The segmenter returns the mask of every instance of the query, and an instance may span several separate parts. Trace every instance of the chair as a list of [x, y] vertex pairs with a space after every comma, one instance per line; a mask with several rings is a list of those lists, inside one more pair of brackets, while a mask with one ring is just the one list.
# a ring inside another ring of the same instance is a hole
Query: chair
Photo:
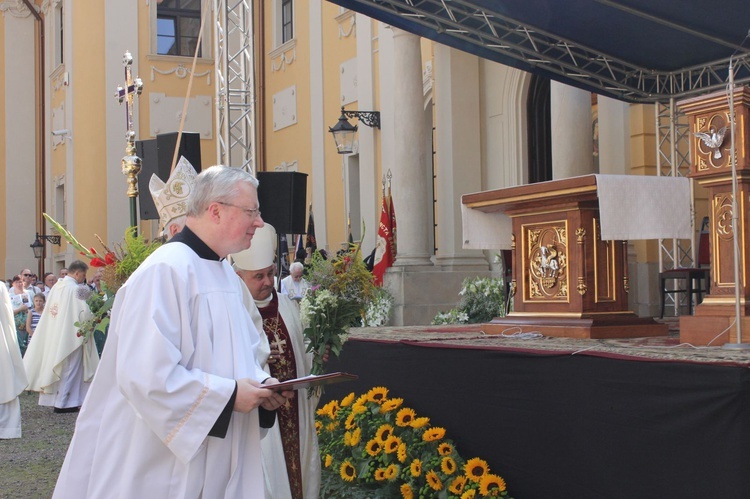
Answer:
[[[699, 235], [697, 267], [685, 268], [678, 268], [662, 271], [659, 275], [661, 295], [661, 307], [660, 318], [664, 316], [666, 294], [673, 294], [686, 293], [688, 300], [688, 313], [692, 314], [692, 307], [693, 294], [697, 295], [696, 305], [702, 302], [703, 294], [708, 294], [710, 289], [710, 250], [709, 217], [704, 217]], [[675, 287], [671, 289], [667, 287], [667, 281], [677, 281]], [[678, 302], [677, 297], [674, 302]]]

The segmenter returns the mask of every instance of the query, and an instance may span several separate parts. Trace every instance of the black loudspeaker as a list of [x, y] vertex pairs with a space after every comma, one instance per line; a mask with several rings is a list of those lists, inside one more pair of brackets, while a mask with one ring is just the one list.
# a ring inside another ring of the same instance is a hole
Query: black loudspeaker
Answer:
[[258, 197], [263, 220], [273, 226], [278, 234], [284, 233], [297, 234], [305, 234], [306, 194], [306, 186], [307, 174], [296, 172], [257, 172], [257, 178], [259, 182]]
[[[136, 141], [136, 154], [142, 159], [142, 167], [138, 177], [139, 203], [140, 220], [159, 219], [159, 215], [153, 202], [149, 189], [149, 184], [152, 174], [156, 174], [164, 182], [168, 181], [177, 140], [177, 132], [158, 134], [155, 139]], [[200, 134], [192, 132], [183, 132], [180, 142], [178, 157], [183, 156], [191, 163], [197, 172], [201, 173]]]

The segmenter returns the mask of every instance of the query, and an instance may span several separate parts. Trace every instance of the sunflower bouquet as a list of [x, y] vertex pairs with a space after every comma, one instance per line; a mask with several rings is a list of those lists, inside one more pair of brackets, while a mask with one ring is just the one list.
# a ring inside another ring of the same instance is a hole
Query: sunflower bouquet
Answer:
[[97, 331], [106, 334], [109, 319], [116, 292], [141, 263], [157, 248], [161, 245], [160, 241], [146, 242], [142, 237], [137, 235], [137, 227], [130, 227], [125, 232], [123, 243], [115, 245], [112, 249], [105, 244], [99, 236], [95, 234], [104, 251], [100, 254], [94, 247], [87, 247], [80, 243], [69, 231], [47, 214], [43, 213], [46, 219], [62, 237], [84, 257], [88, 259], [90, 266], [102, 269], [101, 292], [87, 292], [83, 290], [79, 298], [86, 301], [92, 313], [92, 317], [84, 321], [75, 322], [78, 329], [78, 336], [88, 339]]
[[326, 259], [317, 251], [313, 254], [307, 276], [311, 286], [301, 301], [301, 316], [304, 327], [304, 335], [308, 344], [307, 351], [313, 353], [313, 363], [311, 374], [318, 375], [324, 373], [324, 357], [329, 350], [334, 355], [339, 356], [350, 327], [359, 325], [366, 312], [368, 305], [377, 294], [372, 275], [367, 269], [361, 257], [359, 244], [351, 244], [348, 251], [343, 252], [332, 259]]
[[316, 422], [322, 466], [321, 497], [354, 498], [403, 498], [432, 497], [465, 499], [481, 497], [509, 497], [504, 479], [490, 472], [487, 462], [479, 458], [464, 459], [459, 455], [453, 442], [447, 438], [445, 429], [431, 425], [429, 417], [419, 417], [413, 409], [403, 406], [403, 398], [388, 398], [388, 388], [375, 387], [360, 396], [351, 393], [339, 401], [333, 400], [318, 409]]

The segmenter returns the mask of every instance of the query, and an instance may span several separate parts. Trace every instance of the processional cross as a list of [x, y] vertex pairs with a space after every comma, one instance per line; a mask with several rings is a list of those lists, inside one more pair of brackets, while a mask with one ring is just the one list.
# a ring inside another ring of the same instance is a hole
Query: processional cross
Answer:
[[123, 174], [127, 177], [128, 186], [127, 194], [130, 199], [130, 216], [131, 226], [137, 226], [137, 201], [138, 193], [137, 176], [141, 169], [141, 159], [136, 155], [135, 144], [135, 134], [133, 122], [134, 96], [142, 94], [143, 82], [139, 77], [133, 79], [131, 70], [133, 58], [130, 52], [126, 51], [123, 57], [123, 63], [125, 70], [125, 86], [118, 85], [115, 97], [121, 105], [125, 101], [126, 113], [126, 154], [121, 160]]

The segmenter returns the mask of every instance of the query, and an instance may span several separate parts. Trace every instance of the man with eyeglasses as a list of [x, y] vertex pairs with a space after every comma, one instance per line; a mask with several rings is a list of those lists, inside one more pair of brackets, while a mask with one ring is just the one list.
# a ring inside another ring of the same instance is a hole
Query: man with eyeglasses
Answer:
[[23, 269], [20, 273], [23, 283], [24, 290], [30, 292], [32, 296], [42, 291], [36, 287], [33, 282], [34, 275], [30, 269]]
[[265, 224], [258, 214], [257, 179], [238, 168], [214, 166], [197, 175], [187, 202], [187, 219], [184, 229], [150, 255], [118, 291], [114, 302], [107, 343], [98, 371], [83, 406], [53, 496], [57, 498], [113, 497], [262, 498], [264, 493], [260, 443], [259, 407], [273, 412], [295, 395], [290, 391], [277, 392], [266, 387], [278, 383], [264, 372], [257, 355], [261, 337], [243, 303], [242, 284], [224, 258], [249, 247], [256, 230]]

